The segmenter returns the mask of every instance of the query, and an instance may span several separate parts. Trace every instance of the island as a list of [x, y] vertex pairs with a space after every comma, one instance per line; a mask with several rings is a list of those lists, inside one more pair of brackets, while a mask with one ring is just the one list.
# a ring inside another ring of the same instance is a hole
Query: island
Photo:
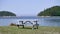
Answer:
[[45, 10], [40, 12], [39, 14], [38, 12], [38, 16], [60, 16], [60, 6], [53, 6], [53, 7], [45, 9]]
[[0, 11], [0, 16], [15, 16], [17, 15], [13, 13], [8, 11]]

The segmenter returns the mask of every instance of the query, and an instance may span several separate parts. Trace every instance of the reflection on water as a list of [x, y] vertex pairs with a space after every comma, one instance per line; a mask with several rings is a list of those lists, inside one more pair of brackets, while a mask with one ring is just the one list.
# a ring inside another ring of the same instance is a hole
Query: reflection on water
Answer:
[[[39, 19], [38, 22], [40, 26], [60, 26], [60, 17], [38, 17], [40, 18], [36, 17], [30, 17], [32, 18], [28, 17], [30, 20], [31, 18], [34, 19], [36, 18]], [[15, 19], [7, 18], [1, 18], [0, 16], [0, 26], [6, 26], [10, 24], [11, 23], [17, 23], [18, 21], [16, 20], [23, 19], [19, 17], [20, 18], [13, 18]], [[25, 17], [22, 18], [24, 19], [28, 19]], [[29, 23], [28, 25], [30, 25]]]

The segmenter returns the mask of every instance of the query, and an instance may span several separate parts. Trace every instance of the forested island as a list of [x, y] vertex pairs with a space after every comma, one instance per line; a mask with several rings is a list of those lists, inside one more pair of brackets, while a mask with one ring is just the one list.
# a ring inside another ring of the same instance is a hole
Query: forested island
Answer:
[[39, 14], [38, 12], [38, 16], [60, 16], [60, 6], [54, 6], [50, 8], [45, 9], [47, 10], [41, 11]]
[[0, 16], [15, 16], [17, 15], [13, 13], [8, 11], [0, 11]]

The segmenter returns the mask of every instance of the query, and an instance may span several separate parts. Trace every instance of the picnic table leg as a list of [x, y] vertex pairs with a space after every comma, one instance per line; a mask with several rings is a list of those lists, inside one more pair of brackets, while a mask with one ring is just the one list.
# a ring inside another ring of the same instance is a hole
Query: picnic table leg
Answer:
[[32, 31], [34, 29], [34, 25], [33, 24]]
[[36, 24], [35, 25], [38, 30], [38, 28], [39, 24], [37, 22], [39, 21], [34, 21]]
[[24, 29], [24, 24], [23, 27]]
[[19, 25], [16, 26], [19, 28]]
[[38, 30], [38, 26], [36, 26], [37, 28]]

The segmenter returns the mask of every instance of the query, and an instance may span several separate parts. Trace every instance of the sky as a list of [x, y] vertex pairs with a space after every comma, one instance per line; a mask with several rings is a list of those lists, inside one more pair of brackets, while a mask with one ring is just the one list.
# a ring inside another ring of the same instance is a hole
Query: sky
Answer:
[[0, 0], [0, 11], [9, 11], [14, 13], [18, 16], [37, 16], [38, 13], [44, 10], [53, 6], [60, 6], [60, 0]]

